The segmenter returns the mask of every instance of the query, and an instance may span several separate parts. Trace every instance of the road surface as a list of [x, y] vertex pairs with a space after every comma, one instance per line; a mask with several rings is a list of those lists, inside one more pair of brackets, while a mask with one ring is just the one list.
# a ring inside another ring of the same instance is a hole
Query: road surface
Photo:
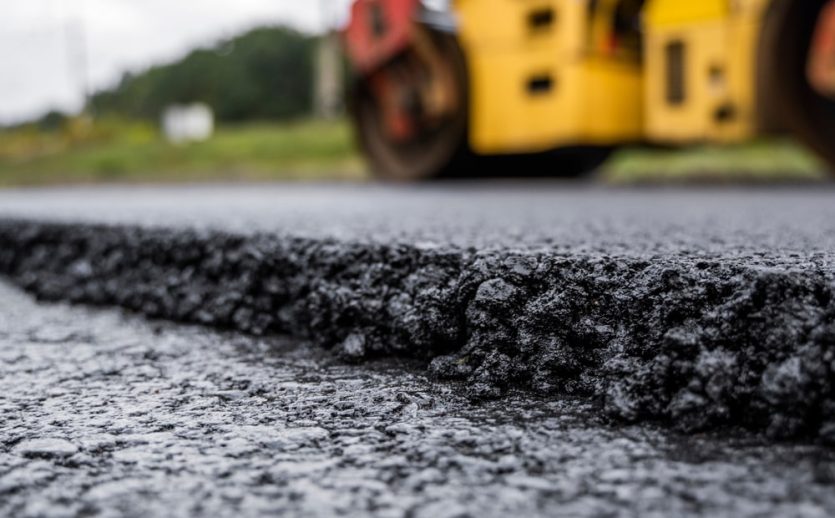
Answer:
[[514, 394], [497, 401], [474, 405], [453, 385], [428, 381], [419, 365], [387, 361], [358, 366], [343, 365], [305, 343], [280, 337], [256, 338], [144, 320], [117, 312], [38, 304], [14, 288], [0, 284], [0, 513], [4, 516], [313, 516], [356, 515], [429, 517], [578, 516], [831, 516], [835, 511], [835, 451], [803, 444], [775, 444], [743, 432], [683, 435], [655, 426], [615, 426], [602, 423], [583, 401]]
[[[835, 190], [825, 187], [784, 190], [613, 190], [547, 183], [407, 188], [310, 186], [99, 188], [0, 192], [0, 270], [8, 281], [46, 300], [119, 307], [147, 317], [223, 329], [228, 334], [58, 306], [34, 306], [10, 287], [1, 298], [28, 309], [5, 321], [5, 404], [21, 421], [2, 430], [6, 463], [25, 467], [5, 470], [14, 512], [50, 498], [44, 509], [57, 513], [57, 501], [137, 514], [199, 514], [201, 504], [253, 515], [265, 509], [441, 515], [523, 513], [597, 515], [609, 513], [831, 515], [835, 432]], [[55, 391], [80, 407], [69, 413], [61, 403], [25, 412]], [[82, 442], [89, 434], [119, 435], [121, 426], [139, 442], [110, 437], [101, 448]], [[100, 405], [113, 388], [118, 405]], [[34, 337], [41, 327], [55, 346]], [[40, 322], [57, 317], [54, 330]]]

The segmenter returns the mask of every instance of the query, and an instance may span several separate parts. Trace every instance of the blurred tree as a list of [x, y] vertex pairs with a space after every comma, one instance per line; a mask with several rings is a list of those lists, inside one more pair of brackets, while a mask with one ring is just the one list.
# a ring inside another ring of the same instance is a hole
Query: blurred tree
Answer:
[[157, 119], [168, 104], [202, 102], [212, 107], [219, 122], [233, 122], [247, 120], [281, 120], [311, 114], [313, 101], [314, 63], [316, 47], [315, 38], [285, 27], [270, 27], [257, 29], [209, 48], [194, 51], [179, 61], [165, 65], [153, 67], [139, 74], [125, 74], [116, 88], [95, 93], [90, 101], [93, 112], [100, 115], [120, 115], [134, 118]]
[[36, 123], [37, 128], [42, 131], [56, 131], [62, 129], [69, 119], [69, 116], [63, 112], [56, 110], [52, 110], [47, 113], [37, 120]]

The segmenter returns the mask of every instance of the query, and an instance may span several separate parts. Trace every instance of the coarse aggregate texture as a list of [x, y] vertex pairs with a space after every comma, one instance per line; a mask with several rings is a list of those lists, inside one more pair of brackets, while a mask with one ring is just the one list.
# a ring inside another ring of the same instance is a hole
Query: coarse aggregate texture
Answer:
[[576, 398], [540, 397], [513, 391], [501, 400], [473, 404], [452, 384], [440, 384], [427, 379], [419, 365], [389, 358], [351, 367], [305, 342], [278, 336], [262, 338], [145, 320], [117, 312], [38, 303], [5, 283], [0, 286], [0, 515], [11, 517], [121, 516], [138, 517], [239, 516], [351, 516], [412, 517], [597, 516], [828, 517], [835, 512], [835, 452], [824, 446], [778, 443], [739, 430], [685, 435], [651, 424], [613, 426], [601, 421], [589, 404]]
[[350, 361], [396, 356], [426, 360], [434, 377], [462, 381], [470, 399], [490, 399], [519, 387], [542, 395], [583, 397], [604, 415], [631, 422], [659, 420], [689, 432], [739, 424], [777, 438], [807, 437], [835, 445], [835, 191], [631, 191], [599, 190], [546, 183], [469, 188], [291, 187], [45, 191], [10, 191], [0, 196], [0, 270], [19, 285], [44, 298], [124, 307], [151, 316], [237, 329], [257, 335], [287, 334], [311, 341]]

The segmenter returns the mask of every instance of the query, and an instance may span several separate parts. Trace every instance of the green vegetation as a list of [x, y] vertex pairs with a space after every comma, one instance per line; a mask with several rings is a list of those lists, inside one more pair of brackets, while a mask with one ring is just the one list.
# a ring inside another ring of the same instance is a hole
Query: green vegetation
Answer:
[[116, 88], [94, 94], [90, 104], [91, 111], [99, 115], [148, 120], [156, 120], [165, 108], [172, 104], [202, 102], [212, 107], [218, 120], [224, 122], [283, 120], [305, 116], [312, 111], [315, 38], [284, 27], [269, 27], [257, 29], [209, 48], [196, 50], [177, 62], [153, 67], [139, 74], [126, 74]]
[[620, 152], [604, 167], [603, 178], [610, 183], [664, 183], [705, 182], [716, 183], [741, 182], [745, 183], [810, 181], [827, 179], [826, 167], [810, 152], [793, 141], [786, 139], [762, 140], [742, 145], [728, 146], [709, 145], [679, 150], [629, 149]]
[[[93, 94], [86, 111], [96, 116], [92, 119], [51, 112], [30, 123], [0, 130], [0, 185], [38, 185], [59, 183], [263, 180], [363, 178], [363, 166], [355, 151], [347, 123], [304, 121], [313, 110], [314, 58], [318, 43], [316, 37], [284, 27], [264, 27], [190, 53], [176, 62], [152, 67], [138, 74], [126, 74], [116, 87]], [[156, 126], [164, 109], [170, 105], [203, 102], [213, 109], [220, 130], [209, 141], [181, 146], [166, 142]]]
[[[82, 119], [67, 119], [57, 129], [47, 130], [35, 124], [0, 132], [0, 186], [112, 182], [266, 181], [277, 180], [354, 180], [368, 178], [362, 161], [354, 147], [349, 125], [344, 121], [326, 122], [305, 120], [285, 123], [256, 123], [222, 126], [213, 138], [205, 142], [180, 146], [167, 143], [151, 123], [129, 122], [122, 119], [104, 118], [91, 123]], [[627, 149], [620, 152], [604, 167], [599, 176], [603, 182], [619, 184], [642, 183], [813, 181], [826, 178], [824, 166], [808, 151], [788, 140], [772, 140], [731, 147], [709, 146], [679, 150]]]
[[343, 122], [322, 122], [306, 121], [278, 124], [261, 123], [222, 127], [212, 139], [205, 142], [185, 145], [173, 145], [164, 140], [151, 125], [108, 120], [89, 125], [76, 121], [60, 132], [44, 132], [32, 127], [0, 132], [0, 186], [112, 182], [176, 182], [199, 181], [354, 179], [364, 178], [363, 165], [355, 153], [348, 125]]

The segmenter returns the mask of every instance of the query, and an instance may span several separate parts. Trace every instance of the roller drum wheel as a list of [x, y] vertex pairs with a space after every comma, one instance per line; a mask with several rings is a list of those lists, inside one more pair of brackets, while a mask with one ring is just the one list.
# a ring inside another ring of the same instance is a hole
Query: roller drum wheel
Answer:
[[[386, 130], [381, 102], [374, 94], [370, 81], [361, 78], [355, 86], [350, 111], [360, 146], [375, 176], [381, 180], [406, 182], [462, 175], [468, 168], [466, 146], [467, 116], [466, 110], [462, 109], [448, 116], [436, 127], [420, 131], [417, 135], [407, 141], [397, 141], [389, 136]], [[465, 106], [466, 90], [466, 69], [462, 53], [453, 36], [432, 32], [431, 39], [446, 59], [445, 63], [455, 80], [456, 88], [455, 95], [459, 96], [461, 106]]]
[[807, 73], [807, 64], [818, 19], [825, 4], [826, 0], [774, 0], [767, 15], [761, 45], [760, 69], [761, 90], [764, 94], [764, 101], [769, 107], [778, 124], [791, 132], [828, 162], [831, 168], [835, 171], [835, 100], [820, 94], [810, 84]]

